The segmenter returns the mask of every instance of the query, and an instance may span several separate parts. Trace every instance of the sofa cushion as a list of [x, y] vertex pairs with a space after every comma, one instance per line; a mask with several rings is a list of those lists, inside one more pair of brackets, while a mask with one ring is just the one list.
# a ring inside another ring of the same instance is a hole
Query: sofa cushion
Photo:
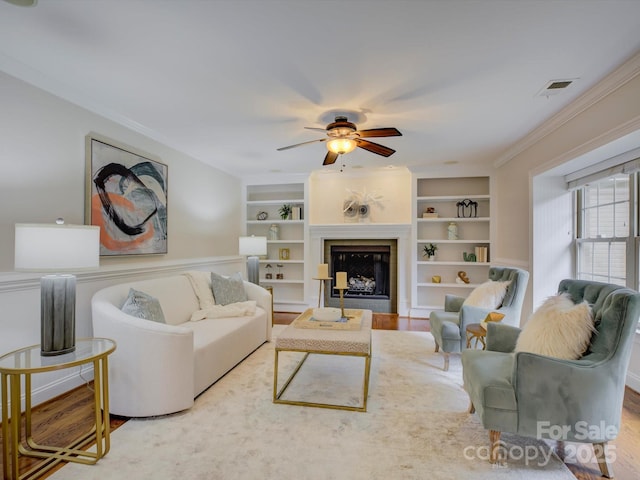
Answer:
[[500, 307], [505, 296], [509, 281], [493, 281], [489, 280], [474, 289], [464, 302], [465, 305], [491, 309]]
[[141, 319], [149, 320], [161, 323], [166, 323], [165, 317], [158, 299], [144, 292], [130, 288], [128, 296], [121, 308], [123, 312]]
[[586, 301], [574, 305], [569, 294], [561, 294], [548, 298], [533, 314], [525, 325], [517, 341], [515, 351], [523, 351], [563, 359], [579, 359], [589, 346], [594, 329], [594, 322], [590, 306]]
[[243, 280], [239, 272], [227, 277], [222, 276], [212, 271], [211, 276], [211, 286], [216, 304], [221, 305], [227, 305], [233, 303], [247, 301], [247, 296], [244, 287]]

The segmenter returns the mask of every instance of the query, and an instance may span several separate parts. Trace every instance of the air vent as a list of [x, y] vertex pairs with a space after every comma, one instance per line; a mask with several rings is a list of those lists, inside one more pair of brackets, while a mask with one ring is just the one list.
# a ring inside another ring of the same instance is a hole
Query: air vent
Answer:
[[549, 81], [537, 94], [537, 96], [541, 96], [548, 97], [553, 95], [557, 95], [565, 91], [573, 85], [573, 83], [579, 78], [572, 78], [570, 79], [558, 79]]

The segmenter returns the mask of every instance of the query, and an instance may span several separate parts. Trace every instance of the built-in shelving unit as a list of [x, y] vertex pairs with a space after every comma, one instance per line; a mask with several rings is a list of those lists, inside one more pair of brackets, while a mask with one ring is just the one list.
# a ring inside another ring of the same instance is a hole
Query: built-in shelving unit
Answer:
[[[477, 177], [435, 178], [415, 178], [415, 217], [413, 222], [414, 244], [414, 252], [412, 304], [412, 316], [427, 316], [431, 310], [443, 308], [445, 296], [449, 294], [465, 296], [475, 287], [486, 280], [490, 263], [491, 246], [490, 177]], [[423, 254], [424, 245], [435, 244], [438, 248], [434, 260], [428, 260]], [[456, 281], [459, 271], [464, 271], [471, 283], [460, 283]], [[488, 261], [477, 261], [480, 254], [476, 247], [486, 248]], [[448, 228], [453, 223], [457, 232], [457, 239], [450, 238]], [[475, 202], [475, 208], [459, 206], [458, 203], [465, 200]], [[437, 217], [423, 218], [428, 209], [433, 209]], [[465, 253], [469, 259], [470, 254], [477, 255], [476, 261], [464, 261]], [[436, 283], [434, 277], [440, 277], [440, 283]]]
[[[267, 257], [260, 260], [260, 284], [273, 287], [274, 310], [298, 312], [306, 308], [305, 297], [305, 253], [307, 212], [305, 206], [305, 183], [287, 183], [285, 184], [246, 185], [246, 235], [267, 236]], [[299, 214], [295, 212], [288, 219], [282, 219], [278, 210], [286, 204], [299, 209]], [[277, 230], [277, 239], [270, 232]]]

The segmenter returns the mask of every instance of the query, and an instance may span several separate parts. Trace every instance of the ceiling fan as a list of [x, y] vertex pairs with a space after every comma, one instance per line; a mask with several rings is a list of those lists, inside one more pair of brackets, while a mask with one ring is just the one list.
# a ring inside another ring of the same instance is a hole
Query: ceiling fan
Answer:
[[359, 147], [376, 154], [388, 157], [393, 154], [395, 150], [379, 144], [363, 139], [369, 137], [380, 137], [403, 136], [396, 128], [379, 128], [362, 130], [358, 130], [355, 124], [348, 121], [347, 117], [343, 116], [336, 116], [334, 122], [328, 124], [325, 128], [309, 127], [305, 127], [306, 129], [323, 131], [327, 133], [327, 138], [318, 139], [283, 147], [276, 149], [279, 151], [285, 150], [308, 144], [320, 142], [327, 142], [327, 147], [328, 151], [322, 165], [329, 165], [335, 163], [339, 155], [348, 153]]

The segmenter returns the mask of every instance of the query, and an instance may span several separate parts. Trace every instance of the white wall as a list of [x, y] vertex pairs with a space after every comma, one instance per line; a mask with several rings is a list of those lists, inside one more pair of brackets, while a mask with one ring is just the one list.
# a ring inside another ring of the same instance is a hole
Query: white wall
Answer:
[[[85, 136], [92, 131], [153, 155], [168, 165], [168, 254], [161, 256], [102, 258], [100, 272], [78, 276], [77, 301], [77, 336], [90, 336], [92, 332], [88, 301], [95, 290], [131, 276], [144, 277], [150, 274], [168, 274], [174, 271], [192, 268], [216, 267], [224, 273], [244, 268], [237, 255], [237, 239], [241, 231], [242, 194], [240, 180], [115, 123], [0, 72], [1, 107], [0, 112], [0, 283], [0, 354], [40, 342], [38, 274], [13, 274], [14, 238], [14, 224], [20, 222], [52, 222], [58, 217], [64, 217], [67, 223], [84, 223]], [[55, 384], [68, 382], [63, 373], [42, 380], [34, 378], [40, 401], [58, 392]]]
[[309, 225], [327, 225], [344, 223], [343, 208], [344, 201], [350, 196], [349, 189], [361, 193], [365, 192], [383, 196], [379, 205], [374, 204], [370, 205], [370, 222], [375, 223], [404, 224], [411, 224], [412, 201], [411, 197], [412, 185], [412, 177], [410, 172], [404, 168], [357, 173], [345, 172], [313, 173], [309, 181]]
[[[542, 241], [543, 235], [532, 230], [536, 225], [533, 211], [540, 199], [533, 200], [533, 178], [628, 134], [634, 130], [640, 129], [640, 70], [635, 66], [619, 87], [607, 95], [593, 96], [589, 102], [584, 102], [582, 110], [577, 110], [554, 130], [534, 142], [511, 160], [497, 168], [495, 179], [495, 189], [497, 201], [495, 248], [504, 263], [531, 267], [530, 251], [537, 255], [539, 251], [532, 242]], [[523, 309], [523, 319], [530, 314], [534, 299], [543, 296], [543, 291], [532, 293], [533, 288], [548, 291], [547, 284], [557, 285], [565, 273], [563, 268], [556, 270], [543, 270], [540, 274], [543, 278], [535, 278], [530, 281], [525, 307], [529, 306], [529, 310]], [[640, 343], [636, 339], [628, 380], [630, 385], [633, 378], [640, 379]], [[634, 59], [636, 65], [639, 59]], [[637, 380], [634, 388], [638, 387]]]
[[529, 313], [534, 310], [548, 297], [556, 293], [556, 288], [561, 279], [574, 277], [573, 260], [573, 204], [571, 192], [567, 191], [564, 177], [559, 175], [538, 175], [532, 179], [532, 201], [531, 288], [531, 305], [526, 309]]

